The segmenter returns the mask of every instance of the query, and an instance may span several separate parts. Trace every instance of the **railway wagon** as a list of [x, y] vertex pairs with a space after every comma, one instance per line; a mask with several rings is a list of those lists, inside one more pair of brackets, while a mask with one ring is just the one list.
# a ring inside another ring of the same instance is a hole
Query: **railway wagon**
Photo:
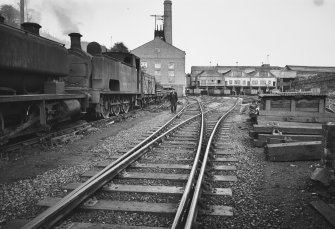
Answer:
[[142, 94], [141, 96], [142, 100], [141, 102], [141, 106], [145, 106], [152, 103], [160, 102], [162, 98], [162, 95], [158, 95], [156, 92], [156, 84], [155, 77], [148, 74], [144, 72], [141, 72], [141, 90]]
[[40, 26], [35, 23], [26, 23], [22, 24], [23, 30], [12, 27], [5, 24], [0, 19], [0, 145], [8, 141], [9, 138], [31, 133], [36, 132], [36, 130], [47, 129], [53, 124], [66, 119], [81, 112], [86, 103], [84, 94], [69, 94], [65, 92], [64, 83], [61, 79], [67, 75], [69, 70], [67, 61], [68, 53], [67, 49], [61, 44], [44, 38], [39, 35]]

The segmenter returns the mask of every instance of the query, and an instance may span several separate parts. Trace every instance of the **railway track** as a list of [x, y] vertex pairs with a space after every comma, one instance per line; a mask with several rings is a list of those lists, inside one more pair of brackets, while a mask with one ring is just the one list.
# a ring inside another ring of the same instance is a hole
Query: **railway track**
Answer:
[[[84, 132], [91, 127], [95, 127], [104, 126], [114, 122], [119, 119], [126, 119], [132, 115], [132, 113], [125, 113], [117, 116], [113, 116], [109, 118], [86, 122], [81, 122], [78, 124], [73, 125], [69, 127], [61, 128], [60, 130], [56, 130], [49, 133], [41, 134], [37, 134], [37, 136], [33, 136], [29, 138], [22, 140], [14, 141], [10, 143], [0, 146], [0, 158], [9, 157], [12, 153], [17, 152], [20, 154], [25, 148], [35, 145], [57, 145], [58, 143], [66, 141], [66, 139], [72, 139]], [[156, 110], [160, 108], [154, 107], [153, 110]], [[150, 108], [146, 108], [146, 110], [150, 110]]]
[[218, 216], [225, 217], [232, 215], [232, 210], [229, 206], [217, 205], [209, 205], [214, 200], [231, 195], [232, 191], [228, 188], [215, 187], [228, 182], [235, 182], [237, 177], [224, 174], [236, 170], [234, 165], [224, 165], [228, 163], [235, 163], [236, 159], [232, 158], [222, 142], [226, 139], [230, 124], [224, 123], [229, 115], [237, 106], [230, 103], [229, 108], [222, 106], [222, 101], [210, 99], [201, 104], [192, 102], [167, 123], [151, 133], [129, 150], [122, 152], [105, 162], [98, 164], [94, 170], [86, 172], [82, 177], [82, 183], [70, 184], [64, 188], [71, 193], [57, 198], [47, 198], [38, 204], [49, 208], [21, 228], [50, 228], [63, 222], [59, 228], [142, 228], [191, 228], [198, 223], [197, 216], [204, 217]]

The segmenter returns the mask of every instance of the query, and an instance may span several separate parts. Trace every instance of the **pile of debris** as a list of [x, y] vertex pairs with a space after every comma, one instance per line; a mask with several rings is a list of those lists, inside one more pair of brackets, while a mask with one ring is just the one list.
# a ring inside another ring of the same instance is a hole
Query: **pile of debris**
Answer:
[[268, 160], [273, 161], [297, 161], [320, 160], [322, 155], [323, 147], [323, 124], [330, 121], [335, 121], [335, 114], [325, 113], [325, 103], [326, 95], [307, 93], [278, 93], [276, 94], [268, 94], [260, 95], [260, 109], [256, 124], [254, 124], [253, 129], [250, 134], [254, 139], [254, 143], [256, 147], [264, 147], [264, 151]]
[[[310, 177], [312, 180], [321, 183], [325, 187], [330, 187], [335, 186], [335, 115], [332, 113], [326, 113], [325, 105], [326, 95], [307, 93], [280, 93], [273, 95], [274, 94], [260, 95], [261, 100], [259, 115], [249, 134], [254, 138], [254, 143], [256, 147], [264, 147], [266, 158], [270, 161], [301, 161], [320, 160], [319, 166], [313, 171]], [[327, 203], [321, 200], [311, 202], [311, 204], [320, 214], [324, 216], [331, 225], [335, 227], [335, 204]]]

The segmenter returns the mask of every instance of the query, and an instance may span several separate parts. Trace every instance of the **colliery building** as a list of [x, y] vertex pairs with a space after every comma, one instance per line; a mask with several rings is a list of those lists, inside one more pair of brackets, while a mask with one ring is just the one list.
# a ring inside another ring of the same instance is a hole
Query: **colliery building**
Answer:
[[141, 58], [141, 64], [142, 70], [151, 75], [155, 76], [156, 81], [165, 88], [174, 88], [180, 97], [185, 94], [186, 85], [185, 62], [185, 58], [186, 52], [172, 45], [172, 2], [169, 0], [164, 0], [164, 17], [163, 28], [155, 27], [154, 38], [153, 40], [140, 46], [131, 51], [132, 53]]
[[264, 64], [260, 66], [192, 66], [189, 82], [189, 93], [193, 93], [197, 94], [201, 93], [206, 94], [248, 94], [269, 93], [273, 91], [274, 89], [282, 91], [286, 91], [291, 89], [292, 81], [296, 79], [296, 72], [288, 70], [275, 66], [271, 66], [268, 64]]

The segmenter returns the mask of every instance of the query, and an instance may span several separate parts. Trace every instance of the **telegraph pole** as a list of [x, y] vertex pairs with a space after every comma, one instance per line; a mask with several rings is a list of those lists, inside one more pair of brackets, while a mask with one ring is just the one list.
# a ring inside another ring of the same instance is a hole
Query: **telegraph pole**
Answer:
[[24, 23], [24, 13], [25, 1], [24, 0], [20, 0], [20, 24]]

